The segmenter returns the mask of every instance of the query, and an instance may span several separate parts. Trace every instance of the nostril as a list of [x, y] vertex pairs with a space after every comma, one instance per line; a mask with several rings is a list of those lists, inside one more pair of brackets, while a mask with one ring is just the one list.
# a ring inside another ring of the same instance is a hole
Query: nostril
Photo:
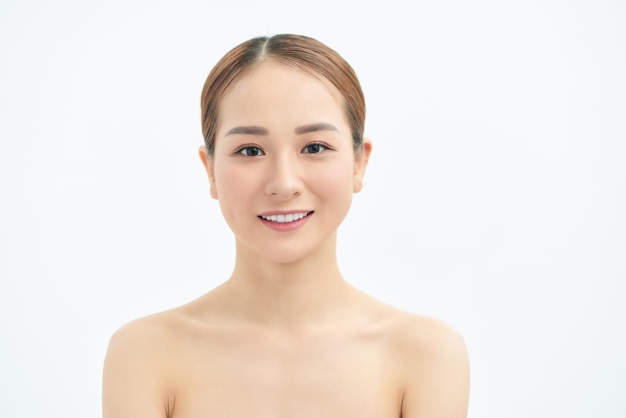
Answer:
[[268, 196], [276, 197], [285, 200], [299, 196], [302, 194], [304, 185], [301, 178], [290, 170], [287, 174], [286, 169], [285, 171], [278, 173], [267, 180], [265, 191]]

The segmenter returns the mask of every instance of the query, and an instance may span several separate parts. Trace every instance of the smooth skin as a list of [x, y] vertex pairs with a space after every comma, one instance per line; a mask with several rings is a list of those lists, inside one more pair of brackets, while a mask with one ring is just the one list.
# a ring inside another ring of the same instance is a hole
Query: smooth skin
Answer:
[[[392, 308], [355, 289], [341, 276], [336, 257], [336, 232], [350, 206], [353, 193], [360, 192], [371, 148], [369, 140], [355, 153], [340, 93], [326, 81], [267, 59], [234, 85], [222, 101], [214, 156], [201, 147], [200, 156], [209, 176], [211, 196], [218, 200], [226, 221], [236, 236], [236, 260], [232, 275], [222, 285], [186, 305], [129, 322], [112, 336], [105, 360], [103, 386], [103, 418], [197, 418], [201, 417], [264, 418], [462, 418], [467, 416], [469, 389], [469, 366], [465, 343], [459, 333], [443, 322]], [[299, 227], [286, 230], [272, 228], [258, 216], [296, 211], [310, 213]]]

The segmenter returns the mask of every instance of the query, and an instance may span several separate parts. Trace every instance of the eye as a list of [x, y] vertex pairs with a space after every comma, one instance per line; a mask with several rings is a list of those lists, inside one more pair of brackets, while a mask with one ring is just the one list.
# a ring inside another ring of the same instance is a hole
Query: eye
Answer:
[[259, 156], [264, 155], [264, 153], [259, 147], [253, 146], [244, 146], [236, 151], [236, 153], [249, 157], [255, 157]]
[[312, 143], [310, 144], [309, 144], [304, 147], [302, 152], [306, 154], [317, 154], [321, 153], [326, 150], [331, 149], [328, 145], [321, 143]]

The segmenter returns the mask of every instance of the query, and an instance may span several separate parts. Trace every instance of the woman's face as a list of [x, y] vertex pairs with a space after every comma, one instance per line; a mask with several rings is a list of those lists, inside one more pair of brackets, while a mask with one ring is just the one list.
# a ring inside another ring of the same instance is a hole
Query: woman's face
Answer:
[[213, 157], [207, 157], [205, 149], [201, 148], [201, 156], [207, 169], [211, 185], [211, 195], [218, 200], [225, 219], [236, 236], [238, 248], [280, 263], [294, 262], [318, 251], [334, 250], [336, 231], [349, 209], [353, 193], [361, 190], [363, 175], [371, 147], [369, 141], [365, 141], [363, 153], [354, 154], [350, 127], [346, 117], [341, 96], [334, 86], [311, 75], [276, 62], [269, 60], [260, 64], [235, 84], [220, 103], [220, 120], [216, 135], [215, 152]]

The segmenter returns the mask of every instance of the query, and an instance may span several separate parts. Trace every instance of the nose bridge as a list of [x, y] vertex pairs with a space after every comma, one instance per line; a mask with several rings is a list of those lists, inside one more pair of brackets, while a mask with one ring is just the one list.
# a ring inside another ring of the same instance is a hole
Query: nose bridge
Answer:
[[286, 150], [275, 154], [270, 164], [266, 188], [266, 193], [283, 199], [288, 199], [301, 193], [302, 187], [301, 174], [297, 162], [297, 157]]

